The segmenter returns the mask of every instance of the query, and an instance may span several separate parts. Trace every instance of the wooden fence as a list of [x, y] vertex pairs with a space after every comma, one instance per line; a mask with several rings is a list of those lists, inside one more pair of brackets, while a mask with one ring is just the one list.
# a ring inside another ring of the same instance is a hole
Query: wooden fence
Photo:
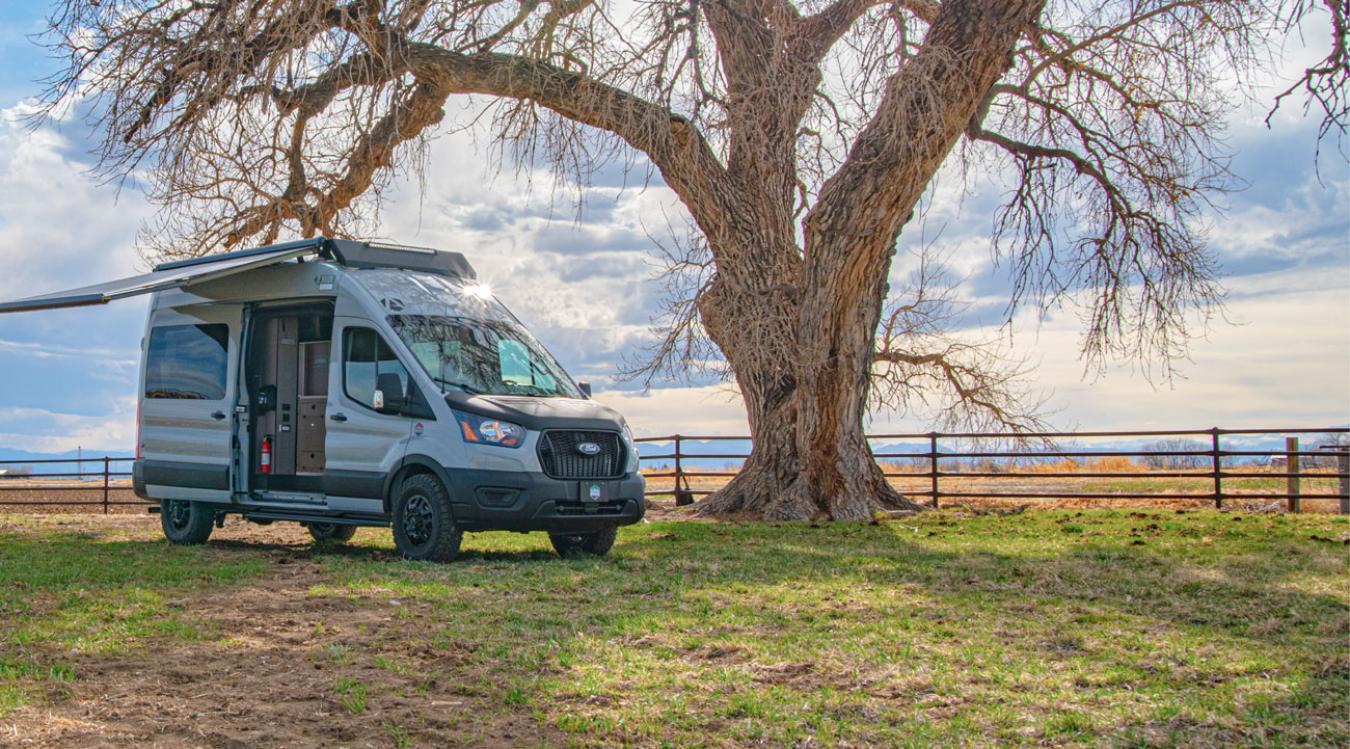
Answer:
[[[1031, 433], [955, 433], [869, 434], [870, 443], [891, 443], [873, 452], [889, 478], [906, 483], [902, 490], [911, 497], [924, 497], [933, 508], [955, 500], [988, 499], [1034, 502], [1045, 500], [1182, 500], [1221, 507], [1230, 500], [1278, 500], [1287, 511], [1298, 512], [1306, 500], [1334, 500], [1342, 514], [1350, 514], [1350, 447], [1347, 428], [1270, 429], [1211, 429], [1201, 430], [1123, 431]], [[131, 496], [129, 481], [132, 458], [103, 456], [87, 458], [0, 461], [0, 507], [76, 508], [109, 512], [111, 508], [145, 504]], [[748, 453], [721, 451], [703, 452], [689, 448], [748, 441], [744, 436], [675, 435], [637, 439], [650, 497], [673, 496], [677, 505], [686, 505], [715, 489], [695, 482], [722, 483], [736, 475], [736, 471], [709, 469], [708, 462], [744, 461]], [[1042, 490], [1025, 488], [1028, 484], [1067, 479], [1079, 481], [1128, 480], [1126, 488], [1094, 489], [1092, 485]], [[1281, 448], [1253, 449], [1231, 444], [1238, 440], [1283, 441]], [[1105, 440], [1117, 443], [1098, 450], [1077, 446], [1082, 440]], [[1122, 448], [1118, 442], [1153, 440], [1154, 447]], [[1158, 482], [1164, 487], [1156, 492], [1132, 488], [1139, 482]], [[1115, 468], [1108, 459], [1127, 460], [1131, 470]], [[1269, 489], [1271, 481], [1283, 481], [1280, 492]], [[1173, 450], [1155, 447], [1169, 440]]]
[[[908, 444], [917, 450], [873, 449], [888, 478], [906, 480], [905, 494], [925, 498], [930, 506], [940, 507], [945, 500], [992, 499], [1032, 502], [1046, 500], [1179, 500], [1210, 503], [1221, 510], [1226, 500], [1281, 500], [1287, 510], [1298, 513], [1304, 500], [1337, 500], [1340, 513], [1350, 513], [1350, 446], [1345, 428], [1257, 429], [1212, 429], [1188, 430], [1009, 433], [924, 433], [867, 435], [870, 443]], [[738, 471], [710, 469], [707, 464], [716, 461], [744, 461], [747, 452], [690, 451], [690, 446], [749, 441], [747, 436], [677, 435], [638, 438], [638, 442], [654, 448], [638, 451], [644, 465], [662, 464], [645, 470], [649, 496], [673, 496], [677, 505], [691, 504], [697, 496], [711, 493], [715, 488], [694, 485], [697, 480], [730, 480]], [[1053, 479], [1096, 480], [1129, 480], [1132, 484], [1156, 482], [1165, 488], [1157, 490], [1027, 489], [1025, 485]], [[1086, 439], [1136, 443], [1152, 439], [1154, 447], [1123, 448], [1118, 445], [1095, 449], [1068, 447]], [[1231, 443], [1238, 441], [1284, 440], [1282, 447], [1266, 449], [1244, 449]], [[1130, 471], [1109, 467], [1111, 457], [1129, 461]], [[1334, 486], [1312, 491], [1302, 490], [1307, 482]], [[1273, 491], [1263, 485], [1283, 479], [1282, 491]], [[987, 485], [1017, 484], [1011, 488], [992, 488]], [[1329, 464], [1328, 468], [1311, 468], [1308, 463]], [[1161, 443], [1171, 443], [1173, 449], [1155, 447]]]

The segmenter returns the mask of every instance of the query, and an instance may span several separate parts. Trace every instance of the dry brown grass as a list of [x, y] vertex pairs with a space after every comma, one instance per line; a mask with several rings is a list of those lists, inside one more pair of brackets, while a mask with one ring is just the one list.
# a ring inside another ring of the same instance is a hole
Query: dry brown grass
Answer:
[[[1037, 509], [1135, 508], [1188, 509], [1213, 506], [1213, 485], [1210, 470], [1172, 471], [1168, 473], [1194, 473], [1193, 477], [1154, 477], [1144, 465], [1122, 456], [1110, 456], [1078, 462], [1066, 459], [1052, 463], [1016, 466], [1003, 475], [991, 477], [941, 476], [940, 485], [943, 506], [964, 504], [976, 507], [1008, 507], [1027, 503]], [[1287, 500], [1260, 495], [1286, 492], [1285, 480], [1280, 470], [1243, 466], [1243, 472], [1270, 473], [1270, 478], [1224, 479], [1224, 507], [1252, 511], [1276, 511], [1286, 508]], [[916, 461], [895, 462], [881, 464], [890, 476], [891, 486], [921, 502], [927, 504], [932, 483], [925, 466]], [[1333, 494], [1338, 490], [1335, 478], [1318, 477], [1333, 473], [1329, 468], [1308, 472], [1301, 481], [1301, 491], [1306, 494]], [[648, 478], [648, 501], [658, 508], [672, 505], [673, 479], [668, 477]], [[729, 477], [689, 477], [688, 485], [692, 491], [713, 491], [727, 484]], [[1337, 513], [1337, 499], [1302, 499], [1302, 512]], [[1053, 476], [1058, 473], [1136, 473], [1132, 478], [1103, 479], [1086, 476]], [[1012, 493], [1029, 495], [1024, 497], [991, 497], [969, 496], [988, 493]], [[1152, 494], [1178, 495], [1170, 498], [1146, 499], [1127, 495]], [[1078, 495], [1122, 494], [1118, 497], [1079, 496], [1061, 497], [1045, 495]], [[974, 472], [992, 472], [985, 465], [969, 468]], [[644, 473], [668, 473], [668, 469], [653, 469]]]

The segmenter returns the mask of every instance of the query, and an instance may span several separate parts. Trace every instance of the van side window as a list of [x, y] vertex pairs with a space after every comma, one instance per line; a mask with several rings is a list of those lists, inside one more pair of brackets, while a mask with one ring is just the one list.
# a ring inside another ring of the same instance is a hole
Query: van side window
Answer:
[[228, 357], [229, 327], [224, 324], [154, 326], [150, 332], [146, 366], [144, 398], [151, 399], [221, 400], [225, 397]]
[[343, 358], [344, 390], [348, 398], [367, 407], [373, 407], [374, 395], [378, 374], [393, 373], [398, 375], [406, 397], [410, 379], [408, 373], [391, 348], [375, 330], [367, 328], [348, 327], [344, 332]]

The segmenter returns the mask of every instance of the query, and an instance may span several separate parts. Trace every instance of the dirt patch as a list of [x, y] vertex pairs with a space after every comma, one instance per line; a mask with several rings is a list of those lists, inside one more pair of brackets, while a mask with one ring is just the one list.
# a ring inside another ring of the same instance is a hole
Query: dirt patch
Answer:
[[[258, 747], [536, 746], [564, 744], [561, 734], [534, 720], [529, 707], [505, 704], [491, 686], [491, 676], [452, 653], [408, 646], [429, 639], [438, 627], [431, 611], [388, 598], [310, 596], [311, 587], [331, 581], [313, 555], [307, 532], [293, 524], [230, 524], [212, 546], [223, 554], [238, 554], [237, 545], [265, 552], [276, 569], [270, 575], [249, 585], [194, 592], [170, 603], [193, 613], [193, 621], [216, 636], [205, 642], [158, 644], [128, 655], [50, 655], [74, 664], [76, 677], [65, 694], [52, 694], [0, 720], [0, 745], [41, 748], [204, 747], [223, 749]], [[108, 534], [144, 534], [146, 519], [107, 518]]]

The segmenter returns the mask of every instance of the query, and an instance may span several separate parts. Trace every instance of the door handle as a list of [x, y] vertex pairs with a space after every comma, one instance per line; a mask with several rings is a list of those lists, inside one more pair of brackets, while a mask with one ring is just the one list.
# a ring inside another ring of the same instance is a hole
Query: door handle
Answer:
[[331, 419], [336, 422], [345, 422], [349, 419], [344, 414], [339, 412], [331, 415]]
[[226, 419], [226, 414], [222, 411], [218, 410], [211, 414], [211, 416], [213, 419], [218, 421]]

